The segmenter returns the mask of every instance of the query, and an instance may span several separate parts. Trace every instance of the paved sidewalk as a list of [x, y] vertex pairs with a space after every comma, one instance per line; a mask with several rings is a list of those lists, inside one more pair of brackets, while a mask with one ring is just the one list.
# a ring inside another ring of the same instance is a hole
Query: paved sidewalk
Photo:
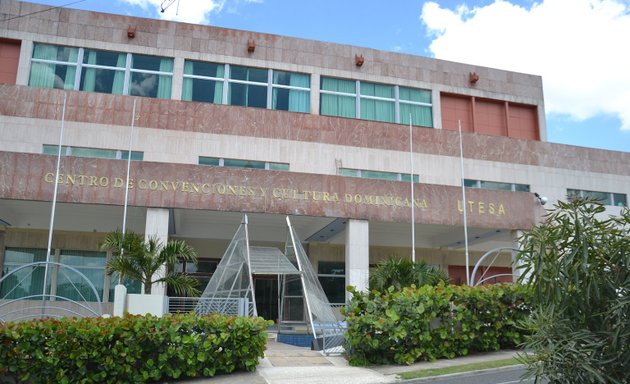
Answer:
[[405, 382], [397, 379], [397, 374], [405, 372], [426, 369], [449, 367], [473, 363], [505, 359], [515, 356], [518, 351], [503, 351], [492, 353], [486, 353], [447, 360], [439, 360], [435, 362], [424, 362], [406, 366], [387, 365], [362, 368], [349, 366], [344, 357], [338, 356], [323, 356], [320, 352], [276, 342], [270, 339], [267, 345], [267, 350], [256, 371], [249, 373], [238, 373], [211, 378], [182, 381], [181, 384], [292, 384], [296, 383], [305, 384], [367, 384]]

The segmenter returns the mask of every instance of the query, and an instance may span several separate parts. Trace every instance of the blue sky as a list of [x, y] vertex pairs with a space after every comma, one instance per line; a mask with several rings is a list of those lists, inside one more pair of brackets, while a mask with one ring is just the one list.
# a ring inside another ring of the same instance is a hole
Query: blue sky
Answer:
[[[543, 76], [547, 119], [548, 141], [566, 144], [630, 152], [630, 53], [625, 42], [630, 35], [630, 0], [439, 0], [432, 1], [410, 0], [335, 0], [300, 1], [296, 0], [181, 0], [177, 0], [163, 13], [159, 12], [162, 0], [85, 0], [68, 6], [76, 8], [144, 17], [167, 19], [304, 38], [432, 57], [539, 75]], [[58, 6], [69, 4], [71, 0], [41, 0], [36, 2]]]

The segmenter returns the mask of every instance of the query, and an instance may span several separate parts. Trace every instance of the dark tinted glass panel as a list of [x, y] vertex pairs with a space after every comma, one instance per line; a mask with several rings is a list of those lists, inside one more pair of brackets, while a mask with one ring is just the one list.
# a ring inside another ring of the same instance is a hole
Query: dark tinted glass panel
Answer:
[[116, 52], [100, 51], [86, 49], [84, 52], [83, 61], [84, 64], [105, 66], [118, 67], [124, 68], [126, 63], [126, 54]]
[[216, 77], [223, 78], [224, 72], [224, 65], [220, 64], [204, 62], [199, 62], [193, 61], [191, 65], [185, 65], [185, 74], [189, 74], [199, 76]]
[[259, 86], [244, 84], [231, 83], [229, 87], [229, 104], [231, 105], [246, 106], [251, 107], [266, 108], [267, 102], [267, 88], [264, 86]]
[[345, 275], [345, 262], [332, 262], [320, 261], [318, 264], [318, 274], [326, 274], [341, 275]]
[[345, 277], [335, 277], [319, 276], [318, 278], [327, 297], [330, 303], [345, 303]]
[[247, 81], [267, 83], [268, 81], [268, 72], [266, 69], [248, 68], [247, 67], [231, 66], [230, 69], [230, 79]]
[[142, 55], [134, 54], [132, 57], [132, 68], [137, 69], [156, 71], [160, 71], [160, 65], [162, 58], [154, 56]]

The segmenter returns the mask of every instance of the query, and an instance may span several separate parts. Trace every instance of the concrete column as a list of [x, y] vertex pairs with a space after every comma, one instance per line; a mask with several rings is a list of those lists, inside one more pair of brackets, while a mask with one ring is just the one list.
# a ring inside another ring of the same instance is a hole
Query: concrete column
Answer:
[[[368, 291], [369, 263], [369, 221], [349, 219], [346, 228], [346, 242], [345, 255], [346, 277], [346, 285], [351, 285], [357, 288], [357, 290], [364, 291]], [[350, 300], [350, 294], [346, 291], [346, 300]]]
[[22, 40], [21, 42], [19, 62], [18, 63], [18, 70], [16, 78], [16, 85], [28, 85], [28, 83], [31, 65], [31, 60], [33, 48], [33, 41], [29, 40]]
[[311, 74], [310, 83], [311, 90], [310, 91], [310, 113], [314, 115], [319, 115], [320, 103], [320, 91], [319, 93], [320, 85], [319, 87], [320, 81], [320, 74]]
[[[168, 241], [169, 213], [169, 209], [155, 208], [147, 208], [145, 235], [145, 241], [152, 237], [157, 237], [165, 245]], [[152, 294], [161, 295], [166, 295], [166, 288], [165, 284], [154, 284], [152, 287]], [[153, 276], [155, 277], [164, 275], [165, 270], [162, 269]]]
[[177, 57], [174, 59], [173, 76], [172, 80], [171, 99], [174, 100], [181, 100], [183, 85], [184, 60], [182, 57]]
[[431, 96], [432, 108], [432, 113], [433, 127], [437, 129], [442, 129], [441, 104], [440, 91], [434, 89]]

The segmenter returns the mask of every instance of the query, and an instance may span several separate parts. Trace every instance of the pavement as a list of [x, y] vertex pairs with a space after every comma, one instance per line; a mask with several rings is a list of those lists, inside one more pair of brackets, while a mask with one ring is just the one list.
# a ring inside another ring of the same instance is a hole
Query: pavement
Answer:
[[209, 378], [188, 380], [179, 382], [181, 384], [290, 384], [298, 383], [305, 384], [359, 384], [394, 383], [398, 382], [405, 383], [396, 375], [405, 372], [447, 367], [505, 359], [516, 356], [519, 351], [511, 350], [478, 354], [452, 359], [438, 360], [434, 362], [422, 362], [410, 365], [388, 365], [364, 367], [351, 367], [343, 356], [325, 356], [321, 352], [277, 342], [273, 339], [269, 339], [265, 355], [255, 372], [241, 372]]

